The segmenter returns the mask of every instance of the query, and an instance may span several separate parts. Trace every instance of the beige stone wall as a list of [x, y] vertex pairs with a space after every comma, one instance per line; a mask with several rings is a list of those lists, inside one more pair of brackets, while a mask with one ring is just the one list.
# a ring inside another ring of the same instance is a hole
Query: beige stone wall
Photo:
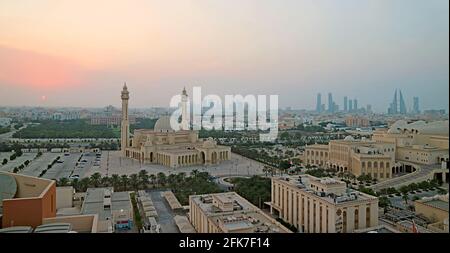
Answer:
[[272, 207], [279, 212], [279, 217], [298, 228], [303, 228], [303, 232], [308, 233], [330, 233], [343, 232], [350, 233], [357, 229], [367, 228], [378, 224], [378, 199], [373, 199], [362, 201], [361, 200], [348, 202], [341, 204], [333, 204], [313, 194], [304, 191], [279, 179], [272, 179]]
[[433, 221], [436, 222], [443, 222], [444, 220], [449, 218], [449, 212], [444, 210], [433, 207], [421, 202], [422, 201], [414, 201], [415, 209], [416, 214], [421, 214]]

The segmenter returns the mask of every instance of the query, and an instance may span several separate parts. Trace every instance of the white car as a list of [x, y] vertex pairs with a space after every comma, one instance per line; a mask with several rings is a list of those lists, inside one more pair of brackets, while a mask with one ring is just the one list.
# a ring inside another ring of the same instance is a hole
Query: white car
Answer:
[[70, 179], [79, 179], [79, 175], [74, 175], [70, 176], [69, 180]]

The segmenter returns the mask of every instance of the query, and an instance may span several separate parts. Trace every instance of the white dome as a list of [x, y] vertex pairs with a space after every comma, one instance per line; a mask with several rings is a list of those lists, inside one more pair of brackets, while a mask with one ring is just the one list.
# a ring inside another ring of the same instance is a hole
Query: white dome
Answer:
[[350, 135], [349, 135], [345, 137], [344, 140], [345, 141], [354, 141], [355, 139]]
[[399, 130], [395, 128], [395, 129], [391, 127], [387, 132], [389, 134], [398, 134], [401, 132]]
[[170, 117], [168, 116], [164, 116], [160, 118], [156, 121], [154, 128], [154, 131], [161, 132], [165, 132], [174, 131], [171, 126], [170, 121]]

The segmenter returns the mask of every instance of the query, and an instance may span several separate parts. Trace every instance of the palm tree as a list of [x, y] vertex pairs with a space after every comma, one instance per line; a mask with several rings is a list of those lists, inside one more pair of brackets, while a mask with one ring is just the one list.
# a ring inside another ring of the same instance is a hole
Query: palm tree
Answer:
[[121, 177], [121, 181], [123, 189], [121, 190], [126, 191], [127, 191], [127, 187], [129, 184], [129, 179], [127, 175], [122, 175]]
[[147, 189], [147, 188], [149, 181], [149, 176], [147, 171], [145, 170], [141, 170], [140, 172], [139, 170], [138, 176], [140, 183], [142, 189]]
[[61, 187], [67, 186], [69, 184], [69, 180], [66, 178], [61, 178], [57, 181], [57, 185]]
[[408, 199], [409, 201], [408, 193], [406, 192], [404, 192], [402, 196], [402, 198], [405, 202], [405, 205], [408, 205]]
[[90, 179], [86, 177], [86, 178], [81, 179], [79, 183], [80, 187], [79, 185], [79, 188], [81, 192], [85, 192], [89, 186], [90, 184]]
[[200, 172], [196, 169], [195, 169], [191, 171], [191, 177], [197, 177], [199, 173]]
[[130, 175], [130, 184], [136, 192], [139, 188], [139, 178], [137, 174], [134, 174]]
[[149, 177], [151, 183], [154, 188], [155, 186], [156, 176], [153, 174], [152, 173]]
[[157, 181], [159, 185], [164, 186], [166, 183], [166, 175], [164, 173], [160, 172], [157, 175]]
[[99, 187], [101, 179], [101, 174], [97, 172], [92, 175], [91, 174], [90, 181], [90, 185], [96, 188]]
[[114, 189], [114, 190], [118, 190], [119, 188], [120, 182], [120, 178], [118, 174], [113, 174], [110, 178], [110, 183]]
[[76, 178], [72, 180], [71, 183], [72, 187], [76, 190], [74, 191], [78, 191], [80, 190], [79, 187], [79, 179]]
[[100, 181], [101, 182], [101, 186], [104, 187], [109, 187], [110, 185], [110, 178], [106, 176], [104, 177], [102, 177]]

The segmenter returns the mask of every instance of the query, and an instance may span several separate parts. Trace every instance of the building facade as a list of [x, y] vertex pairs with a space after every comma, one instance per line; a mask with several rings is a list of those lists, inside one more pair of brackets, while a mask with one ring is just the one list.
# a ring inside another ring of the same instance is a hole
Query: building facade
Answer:
[[346, 188], [346, 183], [329, 178], [318, 178], [307, 175], [303, 176], [272, 178], [272, 190], [271, 213], [278, 216], [286, 222], [296, 227], [300, 232], [311, 233], [350, 233], [357, 229], [361, 229], [378, 226], [378, 200], [376, 197], [352, 190]]
[[145, 129], [135, 130], [133, 136], [130, 138], [129, 127], [129, 123], [127, 119], [129, 94], [125, 86], [122, 92], [122, 110], [123, 114], [122, 131], [122, 137], [121, 145], [123, 156], [137, 160], [143, 163], [158, 164], [173, 168], [197, 165], [211, 165], [218, 164], [223, 161], [230, 160], [231, 156], [231, 148], [226, 146], [218, 145], [216, 141], [211, 138], [204, 140], [198, 138], [198, 132], [191, 130], [184, 130], [189, 128], [188, 116], [184, 115], [187, 113], [187, 93], [183, 89], [182, 98], [182, 126], [183, 130], [176, 131], [172, 129], [169, 116], [164, 116], [158, 119], [153, 130]]

